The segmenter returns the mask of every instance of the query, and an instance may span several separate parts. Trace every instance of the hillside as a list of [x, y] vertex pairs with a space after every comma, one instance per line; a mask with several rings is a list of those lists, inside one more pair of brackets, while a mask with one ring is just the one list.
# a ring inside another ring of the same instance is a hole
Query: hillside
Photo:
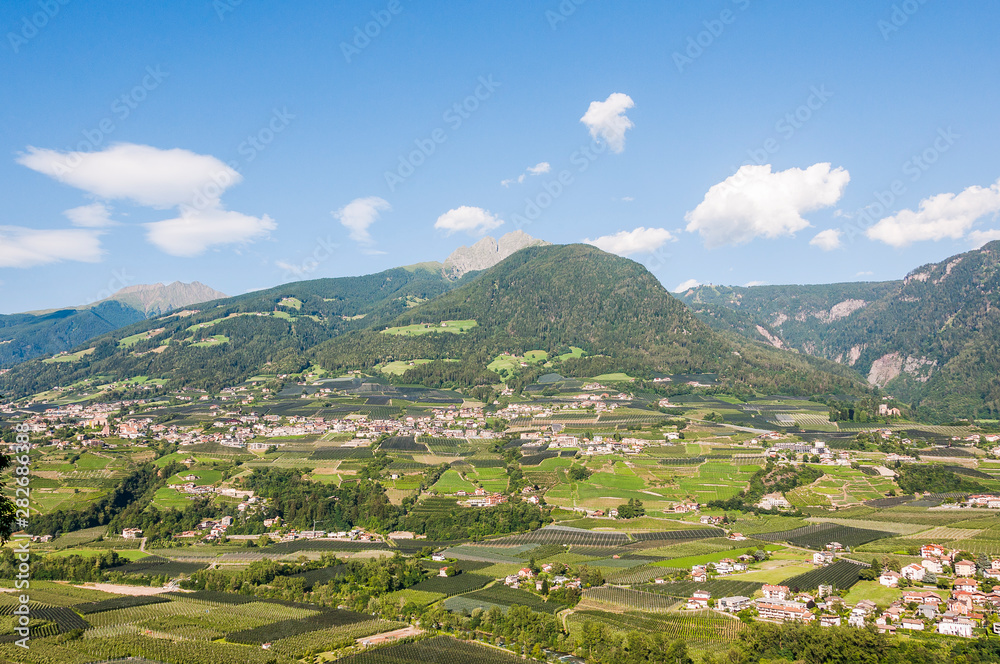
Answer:
[[0, 316], [0, 369], [34, 358], [66, 351], [95, 337], [154, 316], [195, 304], [228, 296], [198, 282], [187, 283], [175, 282], [170, 284], [136, 285], [123, 288], [107, 298], [91, 304], [61, 309]]
[[437, 296], [458, 284], [445, 279], [439, 271], [394, 269], [372, 275], [298, 282], [212, 302], [210, 307], [157, 316], [76, 345], [78, 350], [94, 349], [91, 353], [24, 362], [0, 377], [0, 391], [20, 396], [98, 376], [117, 380], [140, 376], [166, 379], [175, 385], [218, 387], [240, 381], [261, 371], [273, 373], [296, 372], [308, 366], [307, 350], [336, 335], [394, 318], [408, 307]]
[[[568, 375], [583, 376], [620, 372], [651, 378], [654, 373], [719, 374], [723, 384], [737, 391], [800, 394], [857, 392], [860, 382], [848, 368], [714, 332], [696, 318], [641, 265], [585, 245], [531, 247], [516, 253], [487, 271], [467, 275], [455, 283], [437, 270], [400, 268], [362, 277], [306, 281], [212, 302], [210, 308], [156, 317], [86, 342], [74, 354], [24, 363], [0, 377], [0, 389], [20, 397], [99, 376], [109, 381], [142, 376], [167, 380], [172, 386], [187, 385], [216, 389], [258, 374], [298, 373], [314, 363], [336, 374], [351, 369], [368, 369], [399, 360], [459, 360], [463, 362], [427, 364], [406, 372], [401, 379], [436, 386], [444, 384], [461, 387], [499, 383], [500, 376], [486, 367], [500, 354], [541, 350], [553, 357], [567, 355], [554, 367]], [[384, 329], [417, 324], [421, 334], [385, 334]], [[430, 333], [444, 321], [472, 321], [443, 333]], [[584, 357], [568, 352], [572, 346], [581, 349]]]
[[[421, 359], [466, 359], [463, 379], [481, 381], [492, 377], [482, 372], [491, 359], [502, 353], [522, 354], [531, 350], [545, 351], [550, 357], [562, 354], [570, 347], [581, 347], [588, 357], [568, 359], [558, 368], [563, 374], [585, 376], [621, 371], [650, 376], [654, 373], [719, 373], [730, 387], [808, 394], [852, 389], [856, 381], [852, 371], [714, 332], [660, 285], [659, 281], [640, 264], [585, 245], [560, 245], [525, 248], [444, 296], [411, 309], [389, 323], [393, 327], [470, 320], [477, 323], [460, 334], [393, 335], [373, 328], [325, 343], [315, 353], [320, 363], [329, 369], [366, 368], [385, 362]], [[403, 379], [424, 377], [433, 367], [411, 370]]]
[[716, 329], [722, 329], [852, 366], [871, 383], [904, 400], [910, 401], [927, 416], [939, 418], [993, 415], [1000, 411], [1000, 358], [996, 351], [1000, 337], [1000, 312], [1000, 242], [992, 242], [981, 248], [915, 269], [902, 281], [867, 284], [838, 284], [826, 286], [773, 286], [742, 288], [699, 287], [681, 295], [701, 319]]

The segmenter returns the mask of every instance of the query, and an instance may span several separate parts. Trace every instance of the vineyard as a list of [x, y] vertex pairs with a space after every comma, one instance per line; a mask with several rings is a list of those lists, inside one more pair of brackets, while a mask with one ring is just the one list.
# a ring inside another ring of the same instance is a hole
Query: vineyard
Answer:
[[732, 641], [736, 640], [745, 626], [741, 621], [721, 615], [709, 610], [680, 613], [654, 613], [650, 614], [633, 612], [616, 613], [587, 609], [574, 612], [567, 619], [572, 634], [577, 632], [588, 621], [601, 623], [618, 632], [638, 630], [661, 634], [670, 639], [684, 639], [691, 645], [706, 650], [725, 650]]
[[678, 598], [660, 594], [612, 586], [597, 587], [584, 591], [584, 599], [605, 604], [610, 604], [637, 611], [650, 612], [666, 611], [678, 604]]
[[443, 594], [449, 596], [461, 594], [481, 588], [491, 581], [490, 577], [468, 573], [464, 573], [449, 577], [434, 576], [411, 587], [412, 590], [423, 592], [430, 592]]
[[853, 563], [841, 560], [820, 568], [787, 579], [782, 583], [794, 591], [814, 590], [820, 585], [830, 585], [837, 589], [844, 590], [848, 589], [860, 580], [859, 572], [864, 568]]
[[500, 546], [507, 547], [533, 543], [594, 546], [619, 546], [629, 543], [629, 537], [624, 533], [594, 532], [580, 529], [555, 526], [548, 526], [536, 531], [483, 542], [483, 546]]
[[511, 653], [497, 649], [444, 636], [370, 650], [338, 660], [338, 664], [521, 664], [525, 661]]
[[[226, 635], [226, 640], [230, 642], [257, 645], [283, 638], [291, 637], [319, 630], [348, 626], [369, 621], [371, 616], [339, 609], [325, 609], [310, 615], [297, 617], [275, 622], [271, 622], [252, 628], [233, 632]], [[245, 609], [241, 606], [241, 613]]]
[[844, 546], [853, 548], [881, 538], [895, 537], [895, 533], [878, 530], [866, 529], [829, 523], [819, 523], [789, 531], [756, 534], [757, 538], [771, 542], [786, 541], [794, 545], [814, 549], [821, 549], [831, 542], [838, 542]]
[[681, 599], [690, 597], [695, 591], [700, 590], [709, 592], [713, 598], [732, 596], [740, 596], [753, 597], [754, 593], [761, 589], [762, 583], [758, 582], [727, 579], [710, 579], [704, 582], [685, 581], [661, 584], [654, 584], [643, 586], [640, 590], [665, 595]]
[[446, 599], [444, 605], [448, 610], [463, 613], [469, 613], [476, 608], [487, 610], [495, 605], [503, 610], [513, 606], [524, 606], [536, 612], [554, 614], [567, 607], [554, 601], [546, 601], [537, 595], [524, 591], [510, 588], [504, 585], [495, 585], [487, 589]]

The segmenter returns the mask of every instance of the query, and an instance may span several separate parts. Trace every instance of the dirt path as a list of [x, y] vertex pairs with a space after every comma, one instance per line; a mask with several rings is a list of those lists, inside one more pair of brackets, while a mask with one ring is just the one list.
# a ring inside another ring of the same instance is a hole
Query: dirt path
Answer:
[[75, 587], [86, 589], [92, 589], [114, 594], [137, 596], [155, 595], [164, 593], [171, 592], [171, 589], [162, 587], [136, 586], [102, 583], [87, 583], [89, 584], [77, 585]]
[[418, 628], [413, 626], [403, 628], [366, 637], [356, 639], [357, 643], [366, 646], [380, 645], [392, 641], [411, 636], [415, 636], [424, 632]]

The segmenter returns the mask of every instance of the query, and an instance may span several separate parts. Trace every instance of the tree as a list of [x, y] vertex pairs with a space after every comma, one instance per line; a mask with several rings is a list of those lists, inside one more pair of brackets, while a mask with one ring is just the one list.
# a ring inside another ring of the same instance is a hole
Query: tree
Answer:
[[630, 519], [640, 517], [645, 515], [645, 510], [642, 502], [638, 499], [632, 498], [626, 503], [619, 505], [617, 509], [618, 513], [617, 519]]

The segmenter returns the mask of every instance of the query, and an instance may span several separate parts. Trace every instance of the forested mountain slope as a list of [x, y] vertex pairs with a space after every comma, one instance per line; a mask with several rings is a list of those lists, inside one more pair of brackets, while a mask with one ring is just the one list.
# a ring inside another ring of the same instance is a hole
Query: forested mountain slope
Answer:
[[705, 286], [690, 290], [681, 296], [702, 320], [715, 327], [836, 361], [855, 368], [872, 383], [913, 404], [928, 415], [939, 418], [1000, 413], [1000, 351], [1000, 242], [992, 242], [979, 249], [915, 269], [903, 281], [815, 286], [769, 286], [745, 288], [725, 288]]

